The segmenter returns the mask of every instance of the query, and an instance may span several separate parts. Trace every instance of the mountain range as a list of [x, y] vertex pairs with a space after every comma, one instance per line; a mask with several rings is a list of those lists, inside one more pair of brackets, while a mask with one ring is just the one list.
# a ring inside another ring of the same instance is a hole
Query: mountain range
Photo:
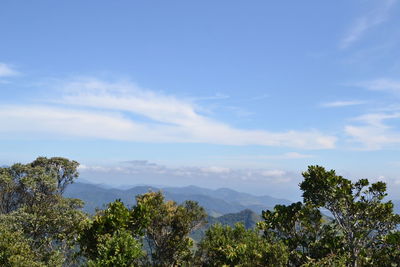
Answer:
[[93, 215], [96, 209], [104, 208], [107, 203], [120, 199], [127, 205], [131, 206], [135, 204], [135, 196], [141, 194], [151, 191], [162, 191], [166, 199], [181, 203], [186, 200], [193, 200], [198, 202], [207, 212], [210, 216], [215, 217], [221, 216], [225, 214], [237, 213], [247, 209], [252, 211], [260, 215], [262, 210], [271, 209], [278, 204], [290, 204], [291, 201], [284, 199], [280, 199], [268, 196], [255, 196], [250, 194], [238, 192], [227, 188], [222, 188], [214, 190], [195, 186], [179, 187], [167, 187], [139, 186], [135, 186], [127, 189], [109, 188], [99, 185], [94, 184], [77, 182], [69, 186], [63, 196], [74, 198], [79, 198], [85, 202], [84, 210]]
[[[84, 211], [90, 214], [94, 214], [97, 209], [102, 209], [109, 203], [119, 199], [129, 206], [135, 205], [135, 196], [141, 194], [151, 191], [157, 191], [161, 190], [167, 200], [172, 200], [178, 203], [182, 203], [186, 200], [193, 200], [198, 202], [206, 211], [208, 215], [206, 224], [192, 232], [191, 236], [195, 241], [199, 241], [210, 226], [217, 223], [233, 226], [234, 224], [239, 222], [243, 223], [246, 228], [254, 228], [257, 222], [261, 220], [261, 211], [268, 209], [272, 209], [275, 205], [280, 204], [288, 205], [293, 202], [285, 199], [280, 199], [269, 196], [257, 196], [232, 190], [227, 188], [222, 188], [213, 190], [195, 186], [177, 187], [134, 186], [126, 189], [109, 187], [95, 184], [78, 182], [70, 185], [65, 192], [63, 196], [74, 198], [79, 198], [85, 202]], [[393, 200], [395, 213], [400, 214], [400, 200]]]

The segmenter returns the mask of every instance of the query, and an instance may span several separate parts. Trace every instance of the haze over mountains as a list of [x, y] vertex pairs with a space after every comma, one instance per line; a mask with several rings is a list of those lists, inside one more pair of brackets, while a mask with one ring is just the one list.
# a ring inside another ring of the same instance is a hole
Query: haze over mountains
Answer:
[[263, 210], [272, 208], [278, 204], [291, 204], [290, 200], [274, 198], [269, 196], [255, 196], [250, 194], [238, 192], [227, 188], [222, 188], [214, 190], [194, 186], [180, 187], [164, 187], [160, 188], [151, 186], [135, 186], [128, 189], [107, 188], [100, 185], [79, 182], [73, 184], [68, 187], [64, 195], [69, 197], [82, 199], [85, 203], [84, 210], [93, 214], [97, 208], [103, 208], [104, 205], [117, 199], [121, 199], [126, 205], [130, 206], [135, 204], [135, 196], [149, 191], [155, 191], [162, 190], [167, 200], [173, 200], [180, 203], [186, 200], [192, 200], [196, 201], [205, 208], [208, 214], [215, 217], [230, 213], [236, 213], [248, 209], [258, 214]]

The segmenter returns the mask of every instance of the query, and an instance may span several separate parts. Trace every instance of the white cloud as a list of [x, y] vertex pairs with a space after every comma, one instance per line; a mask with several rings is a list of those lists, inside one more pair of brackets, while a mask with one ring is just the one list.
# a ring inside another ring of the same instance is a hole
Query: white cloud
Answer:
[[201, 168], [202, 171], [208, 173], [225, 174], [232, 172], [230, 168], [214, 166], [212, 166], [210, 167]]
[[304, 154], [296, 152], [287, 152], [287, 153], [271, 155], [242, 155], [238, 157], [234, 157], [233, 159], [250, 161], [255, 160], [262, 160], [279, 159], [277, 160], [286, 159], [300, 159], [311, 158], [314, 156], [309, 154]]
[[259, 181], [277, 184], [288, 183], [294, 179], [295, 175], [286, 171], [277, 169], [234, 169], [223, 167], [214, 166], [204, 167], [192, 167], [188, 166], [180, 167], [168, 167], [146, 161], [136, 161], [144, 164], [138, 164], [134, 163], [132, 164], [124, 162], [120, 164], [112, 166], [97, 166], [81, 165], [79, 170], [85, 175], [89, 173], [94, 174], [107, 173], [108, 176], [113, 176], [117, 177], [121, 175], [127, 175], [130, 177], [140, 177], [143, 179], [149, 178], [149, 180], [153, 179], [156, 177], [168, 177], [169, 180], [178, 178], [183, 179], [201, 180], [208, 179], [225, 181], [230, 180], [231, 182], [238, 181]]
[[337, 101], [322, 103], [321, 106], [324, 107], [330, 108], [333, 107], [342, 107], [358, 105], [365, 104], [365, 101], [358, 101], [355, 100], [351, 101]]
[[363, 149], [371, 150], [375, 150], [380, 149], [386, 146], [391, 146], [400, 145], [400, 133], [394, 129], [390, 126], [384, 123], [385, 121], [390, 120], [400, 119], [400, 113], [373, 113], [367, 114], [354, 119], [356, 121], [362, 125], [346, 125], [345, 130], [346, 134], [350, 136], [354, 141], [359, 143], [363, 145]]
[[261, 172], [261, 175], [271, 177], [269, 176], [274, 176], [279, 177], [283, 176], [287, 173], [285, 171], [281, 170], [266, 170]]
[[232, 157], [232, 159], [239, 160], [249, 161], [260, 160], [283, 160], [298, 159], [302, 159], [314, 157], [314, 155], [295, 152], [287, 152], [287, 153], [271, 155], [243, 155]]
[[[65, 137], [69, 136], [145, 142], [183, 142], [234, 145], [247, 145], [280, 146], [310, 149], [325, 149], [334, 148], [336, 140], [335, 136], [325, 135], [315, 130], [303, 131], [272, 132], [263, 130], [253, 130], [234, 128], [225, 123], [214, 120], [199, 113], [196, 107], [192, 102], [171, 96], [142, 89], [128, 82], [109, 83], [93, 79], [86, 79], [63, 84], [63, 95], [47, 104], [39, 106], [19, 105], [0, 106], [0, 122], [4, 126], [0, 129], [0, 133], [38, 133]], [[61, 104], [63, 108], [57, 107], [53, 104]]]
[[370, 90], [379, 91], [384, 91], [394, 93], [400, 93], [400, 81], [384, 78], [380, 78], [382, 79], [377, 79], [369, 81], [357, 83], [356, 85]]
[[345, 107], [350, 106], [361, 105], [367, 103], [364, 101], [360, 101], [355, 100], [351, 101], [339, 101], [327, 102], [320, 105], [323, 107], [328, 107], [326, 108], [337, 107]]
[[10, 65], [3, 63], [0, 62], [0, 77], [4, 77], [17, 75], [18, 73], [17, 71], [13, 69]]
[[340, 48], [344, 49], [350, 46], [354, 43], [358, 41], [368, 30], [383, 23], [388, 19], [391, 7], [396, 3], [396, 0], [384, 0], [378, 1], [380, 6], [372, 10], [366, 14], [357, 18], [355, 22], [348, 31], [340, 43]]

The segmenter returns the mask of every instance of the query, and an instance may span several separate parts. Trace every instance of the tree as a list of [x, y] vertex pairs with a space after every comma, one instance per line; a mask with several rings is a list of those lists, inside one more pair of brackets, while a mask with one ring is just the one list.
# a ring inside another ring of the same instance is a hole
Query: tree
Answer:
[[[136, 197], [137, 204], [132, 209], [128, 209], [122, 202], [118, 200], [108, 205], [107, 209], [97, 212], [93, 219], [88, 220], [80, 235], [79, 242], [81, 246], [82, 254], [90, 260], [91, 264], [115, 264], [119, 266], [132, 266], [143, 261], [143, 265], [162, 266], [175, 266], [192, 261], [193, 242], [189, 237], [189, 233], [203, 222], [205, 215], [205, 210], [193, 201], [187, 201], [180, 205], [172, 201], [165, 201], [162, 192], [150, 192]], [[149, 252], [146, 259], [142, 246], [143, 242]]]
[[109, 267], [119, 266], [122, 267], [139, 266], [139, 259], [143, 257], [144, 254], [142, 248], [142, 244], [132, 236], [131, 232], [125, 230], [118, 230], [112, 234], [106, 234], [99, 237], [97, 245], [97, 254], [96, 258], [88, 260], [88, 266], [90, 267], [94, 266]]
[[374, 249], [372, 249], [372, 253], [373, 253], [371, 257], [366, 259], [363, 263], [364, 266], [373, 267], [371, 266], [394, 267], [400, 267], [400, 231], [394, 231], [384, 236], [374, 244]]
[[150, 253], [150, 264], [154, 266], [172, 266], [181, 265], [192, 260], [192, 252], [193, 240], [189, 237], [189, 233], [204, 222], [206, 215], [205, 210], [195, 202], [191, 201], [187, 201], [179, 205], [173, 201], [165, 201], [162, 192], [150, 192], [136, 197], [137, 205], [133, 208], [133, 213], [147, 221], [147, 225], [145, 229], [145, 241]]
[[65, 158], [59, 157], [45, 158], [47, 157], [39, 157], [29, 165], [33, 167], [42, 167], [45, 171], [49, 175], [56, 178], [57, 184], [56, 189], [57, 187], [57, 193], [62, 194], [65, 190], [68, 185], [74, 182], [74, 180], [78, 178], [79, 174], [77, 170], [79, 164], [77, 161], [69, 160]]
[[344, 237], [344, 247], [350, 256], [349, 262], [351, 266], [359, 266], [364, 259], [372, 256], [375, 245], [387, 235], [396, 229], [396, 225], [400, 223], [400, 216], [393, 213], [393, 205], [391, 201], [383, 202], [383, 200], [386, 195], [386, 184], [382, 182], [374, 183], [370, 185], [367, 179], [361, 179], [354, 183], [349, 180], [337, 175], [334, 170], [326, 171], [323, 167], [317, 166], [310, 166], [307, 171], [303, 173], [304, 180], [300, 185], [303, 195], [304, 202], [317, 207], [322, 207], [328, 210], [332, 215], [337, 225]]
[[334, 254], [330, 254], [320, 259], [310, 259], [304, 264], [300, 266], [302, 267], [346, 267], [347, 259], [347, 255]]
[[134, 217], [134, 215], [119, 199], [114, 202], [109, 204], [107, 209], [98, 211], [93, 219], [88, 219], [80, 234], [79, 241], [81, 249], [81, 254], [85, 256], [89, 261], [89, 266], [135, 266], [144, 255], [140, 238], [143, 234], [144, 221], [138, 217]]
[[252, 229], [246, 230], [243, 224], [237, 223], [234, 228], [227, 226], [223, 226], [219, 224], [214, 225], [206, 231], [205, 236], [199, 244], [199, 248], [197, 253], [198, 261], [202, 266], [258, 266], [286, 266], [288, 259], [288, 254], [286, 246], [281, 242], [270, 243], [265, 239], [261, 237], [257, 231]]
[[11, 231], [20, 231], [29, 243], [31, 249], [34, 253], [37, 260], [47, 265], [56, 266], [60, 266], [72, 258], [71, 255], [75, 248], [74, 247], [78, 232], [79, 226], [86, 217], [80, 209], [83, 204], [81, 200], [64, 198], [61, 194], [67, 185], [73, 182], [77, 175], [77, 171], [78, 163], [60, 158], [39, 158], [35, 161], [28, 164], [22, 164], [18, 163], [8, 167], [0, 168], [0, 196], [1, 200], [0, 213], [0, 225], [8, 225]]
[[43, 267], [46, 266], [37, 260], [35, 255], [30, 246], [29, 241], [20, 230], [16, 231], [7, 225], [1, 224], [0, 227], [0, 266], [9, 267], [22, 267], [26, 266], [39, 267]]
[[262, 212], [262, 218], [265, 220], [258, 223], [258, 228], [263, 230], [265, 238], [271, 242], [281, 241], [287, 246], [290, 253], [289, 260], [291, 266], [299, 266], [307, 262], [309, 258], [316, 259], [320, 259], [331, 253], [335, 252], [341, 248], [340, 238], [336, 237], [332, 227], [326, 219], [324, 219], [320, 211], [311, 206], [302, 204], [300, 201], [287, 206], [283, 205], [276, 205], [273, 211], [267, 210]]

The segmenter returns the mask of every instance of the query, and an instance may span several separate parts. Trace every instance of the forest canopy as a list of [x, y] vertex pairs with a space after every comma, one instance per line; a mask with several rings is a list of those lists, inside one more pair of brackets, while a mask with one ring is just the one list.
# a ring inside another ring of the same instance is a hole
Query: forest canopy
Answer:
[[63, 197], [64, 190], [78, 178], [78, 162], [60, 157], [49, 158], [39, 157], [31, 163], [0, 167], [0, 266], [7, 266], [355, 266], [400, 266], [400, 233], [397, 229], [400, 222], [400, 216], [393, 212], [393, 203], [386, 200], [386, 184], [382, 182], [371, 183], [366, 179], [352, 181], [320, 166], [311, 166], [302, 174], [304, 178], [300, 185], [304, 201], [286, 205], [276, 205], [274, 209], [261, 212], [262, 219], [255, 228], [248, 229], [241, 223], [231, 226], [216, 224], [210, 226], [200, 241], [196, 242], [191, 238], [191, 233], [206, 224], [207, 213], [196, 201], [186, 201], [182, 203], [166, 200], [162, 192], [151, 192], [131, 197], [136, 199], [136, 204], [129, 207], [117, 199], [91, 216], [82, 211], [84, 203], [78, 199]]

